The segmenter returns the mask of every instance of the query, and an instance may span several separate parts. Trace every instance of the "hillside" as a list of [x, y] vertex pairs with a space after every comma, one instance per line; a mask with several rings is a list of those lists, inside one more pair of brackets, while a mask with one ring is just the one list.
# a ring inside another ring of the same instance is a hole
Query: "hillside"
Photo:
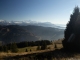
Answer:
[[7, 43], [11, 42], [15, 42], [26, 41], [34, 41], [39, 39], [35, 36], [34, 35], [34, 34], [28, 31], [23, 29], [19, 26], [15, 25], [12, 25], [8, 26], [1, 26], [0, 29], [0, 40]]
[[15, 42], [28, 41], [32, 41], [44, 39], [47, 40], [53, 40], [61, 38], [63, 38], [63, 34], [64, 30], [62, 29], [60, 29], [48, 27], [34, 26], [33, 25], [31, 26], [32, 25], [26, 26], [22, 26], [14, 25], [10, 25], [8, 26], [0, 26], [0, 40], [7, 43], [11, 42]]
[[39, 37], [40, 41], [42, 39], [46, 40], [44, 39], [49, 40], [56, 40], [64, 37], [64, 29], [53, 28], [49, 27], [45, 27], [39, 26], [30, 25], [28, 26], [22, 26], [22, 28], [28, 30], [30, 32], [34, 33], [34, 35], [38, 36], [36, 37]]

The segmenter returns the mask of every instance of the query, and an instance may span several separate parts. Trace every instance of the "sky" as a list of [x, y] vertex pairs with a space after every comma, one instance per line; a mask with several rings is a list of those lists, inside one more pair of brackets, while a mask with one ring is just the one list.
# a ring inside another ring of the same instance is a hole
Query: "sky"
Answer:
[[40, 22], [50, 22], [54, 24], [67, 24], [68, 20], [69, 22], [70, 15], [72, 12], [75, 6], [79, 6], [80, 8], [80, 0], [0, 0], [0, 20], [13, 21], [25, 21], [30, 20]]

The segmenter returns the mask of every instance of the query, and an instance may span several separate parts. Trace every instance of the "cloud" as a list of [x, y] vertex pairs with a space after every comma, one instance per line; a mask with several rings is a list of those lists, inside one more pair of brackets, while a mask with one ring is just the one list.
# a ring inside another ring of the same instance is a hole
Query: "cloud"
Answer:
[[3, 22], [5, 20], [0, 20], [0, 22]]

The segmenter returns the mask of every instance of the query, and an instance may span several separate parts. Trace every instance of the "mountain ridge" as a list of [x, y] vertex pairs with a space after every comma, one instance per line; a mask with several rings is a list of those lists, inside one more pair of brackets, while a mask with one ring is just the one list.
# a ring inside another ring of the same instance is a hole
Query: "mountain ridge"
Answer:
[[29, 20], [25, 21], [12, 21], [0, 20], [0, 25], [17, 25], [24, 26], [33, 25], [38, 26], [49, 27], [62, 29], [65, 29], [65, 25], [59, 24], [53, 24], [49, 22], [38, 22]]
[[6, 26], [0, 26], [0, 39], [1, 41], [10, 42], [17, 42], [26, 41], [30, 41], [43, 40], [56, 40], [62, 38], [63, 38], [64, 33], [64, 29], [62, 29], [47, 27], [37, 26], [31, 25], [25, 26], [13, 25], [10, 25]]

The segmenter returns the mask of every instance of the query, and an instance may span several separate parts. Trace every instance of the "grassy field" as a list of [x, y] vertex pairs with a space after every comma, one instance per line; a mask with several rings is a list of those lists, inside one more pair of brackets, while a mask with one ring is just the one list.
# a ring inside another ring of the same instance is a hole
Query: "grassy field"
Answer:
[[[19, 52], [25, 52], [27, 48], [28, 51], [29, 53], [31, 48], [31, 51], [37, 51], [37, 46], [32, 46], [34, 47], [29, 47], [21, 48], [17, 49], [20, 51], [17, 52], [21, 53]], [[55, 48], [54, 49], [55, 45], [54, 43], [50, 45], [46, 45], [48, 46], [46, 47], [52, 50], [54, 50]], [[62, 44], [60, 44], [56, 43], [57, 48], [56, 49], [59, 49], [63, 47]], [[47, 50], [48, 49], [46, 49], [46, 50]]]
[[[44, 51], [44, 52], [48, 51], [55, 50], [54, 46], [55, 48], [55, 44], [53, 42], [51, 45], [47, 45], [47, 49], [45, 50], [38, 50], [37, 49], [38, 46], [26, 47], [22, 48], [18, 48], [19, 52], [18, 50], [18, 53], [14, 53], [16, 54], [10, 52], [9, 50], [9, 53], [0, 52], [1, 55], [0, 56], [4, 55], [2, 56], [4, 56], [12, 54], [14, 55], [18, 54], [17, 55], [20, 53], [21, 55], [22, 53], [27, 54], [31, 53], [35, 52], [36, 54], [37, 50], [38, 52], [43, 52]], [[55, 49], [59, 49], [62, 48], [62, 44], [58, 44], [56, 43], [57, 48]], [[26, 52], [26, 48], [28, 51], [29, 52]], [[31, 52], [30, 51], [31, 48]], [[49, 48], [49, 49], [48, 50], [48, 48]]]
[[[76, 52], [76, 54], [68, 52], [64, 52], [60, 49], [63, 48], [61, 41], [59, 41], [55, 42], [57, 41], [53, 42], [51, 45], [47, 45], [47, 49], [48, 48], [50, 49], [41, 50], [37, 50], [37, 46], [29, 47], [21, 48], [17, 49], [19, 50], [18, 53], [9, 53], [11, 52], [7, 53], [1, 52], [0, 55], [0, 60], [3, 59], [1, 60], [5, 60], [2, 58], [6, 57], [4, 58], [8, 60], [13, 60], [11, 59], [16, 60], [80, 60], [80, 54], [79, 53], [77, 54]], [[28, 52], [25, 52], [27, 48]], [[31, 48], [32, 51], [30, 51]], [[56, 49], [55, 47], [56, 44]], [[8, 57], [8, 58], [7, 59], [7, 57]]]
[[[45, 56], [50, 55], [52, 54], [50, 53], [51, 51], [56, 51], [56, 49], [61, 49], [63, 47], [61, 42], [59, 42], [57, 43], [56, 41], [54, 42], [50, 45], [47, 45], [47, 49], [43, 50], [37, 50], [37, 46], [29, 47], [22, 48], [18, 48], [19, 52], [18, 50], [18, 53], [10, 53], [12, 52], [7, 53], [1, 52], [0, 54], [0, 58], [4, 58], [5, 56], [5, 58], [10, 57], [17, 57], [17, 56], [22, 59], [24, 59], [22, 58], [27, 55], [34, 57], [36, 56], [34, 55], [39, 56], [35, 54], [43, 54], [41, 56], [45, 55]], [[25, 52], [27, 48], [28, 52]], [[57, 47], [58, 48], [55, 48], [55, 44]], [[27, 57], [29, 56], [25, 57], [25, 59], [26, 60], [26, 58], [29, 58]], [[56, 58], [53, 58], [52, 56], [52, 58], [56, 60]], [[47, 60], [45, 57], [44, 60]], [[28, 60], [29, 60], [31, 59], [27, 59]], [[31, 48], [31, 52], [30, 50]], [[53, 53], [54, 52], [52, 52], [52, 53]], [[47, 53], [48, 54], [46, 54], [46, 53]], [[56, 56], [56, 55], [55, 54], [55, 56]], [[15, 60], [15, 59], [14, 58], [14, 60]], [[20, 59], [19, 58], [19, 60], [20, 60]]]
[[37, 47], [38, 46], [32, 46], [34, 47], [29, 47], [21, 48], [17, 49], [20, 51], [17, 52], [25, 52], [27, 48], [28, 51], [29, 53], [31, 48], [31, 51], [36, 51]]
[[[53, 41], [51, 45], [47, 45], [47, 49], [45, 50], [49, 49], [54, 50], [55, 48], [55, 44], [57, 47], [56, 49], [59, 49], [63, 47], [61, 41], [54, 41], [54, 43]], [[37, 51], [37, 47], [39, 46], [28, 46], [30, 47], [18, 48], [18, 53], [26, 52], [26, 48], [27, 49], [29, 53], [31, 49], [31, 51]], [[9, 51], [8, 51], [9, 53], [11, 52]], [[41, 46], [40, 45], [40, 47], [41, 47]]]

